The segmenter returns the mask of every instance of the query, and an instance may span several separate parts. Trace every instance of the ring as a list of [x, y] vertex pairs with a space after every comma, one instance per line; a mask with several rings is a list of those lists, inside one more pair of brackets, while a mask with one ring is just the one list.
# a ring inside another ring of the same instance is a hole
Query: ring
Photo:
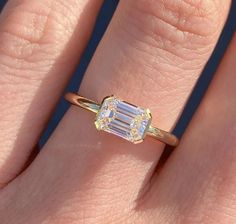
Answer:
[[104, 98], [101, 104], [98, 103], [78, 95], [74, 93], [68, 93], [65, 95], [65, 99], [74, 105], [75, 105], [95, 113], [96, 114], [95, 125], [97, 130], [102, 130], [120, 137], [129, 141], [135, 144], [142, 142], [146, 136], [150, 136], [166, 144], [173, 146], [177, 146], [179, 142], [178, 138], [174, 135], [170, 133], [157, 128], [151, 125], [152, 117], [151, 113], [149, 109], [144, 109], [129, 103], [118, 98], [112, 95]]

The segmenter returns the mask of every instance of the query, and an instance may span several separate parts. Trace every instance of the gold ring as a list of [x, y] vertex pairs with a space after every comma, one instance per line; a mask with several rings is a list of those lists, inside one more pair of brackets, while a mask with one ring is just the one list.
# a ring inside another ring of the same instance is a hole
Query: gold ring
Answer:
[[166, 144], [173, 146], [177, 146], [179, 142], [178, 138], [174, 135], [170, 133], [157, 128], [151, 125], [152, 117], [151, 113], [149, 109], [143, 109], [134, 105], [124, 101], [114, 96], [109, 96], [104, 98], [101, 104], [98, 103], [78, 95], [74, 93], [68, 93], [65, 95], [65, 99], [74, 105], [78, 106], [85, 109], [95, 113], [96, 114], [95, 125], [98, 130], [102, 130], [120, 137], [129, 141], [136, 144], [142, 142], [146, 136], [150, 136]]

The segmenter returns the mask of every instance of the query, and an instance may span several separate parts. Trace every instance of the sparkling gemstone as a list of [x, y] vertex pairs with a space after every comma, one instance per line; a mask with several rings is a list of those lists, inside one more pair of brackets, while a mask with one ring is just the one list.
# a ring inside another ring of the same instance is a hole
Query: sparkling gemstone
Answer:
[[121, 100], [113, 96], [104, 99], [100, 109], [96, 117], [95, 125], [98, 130], [102, 130], [113, 134], [123, 138], [131, 142], [136, 143], [142, 142], [150, 125], [151, 121], [151, 114], [149, 110], [138, 107]]

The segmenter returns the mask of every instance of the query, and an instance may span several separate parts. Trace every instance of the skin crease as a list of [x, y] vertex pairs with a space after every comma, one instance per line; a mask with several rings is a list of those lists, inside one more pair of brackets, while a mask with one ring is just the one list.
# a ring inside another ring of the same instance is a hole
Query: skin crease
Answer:
[[[9, 2], [1, 15], [0, 26], [0, 68], [1, 72], [0, 81], [0, 109], [1, 113], [0, 124], [0, 129], [5, 131], [0, 132], [1, 151], [0, 152], [0, 187], [4, 185], [17, 175], [24, 165], [29, 156], [32, 149], [37, 142], [40, 135], [56, 104], [58, 99], [77, 64], [89, 38], [101, 1], [95, 0], [69, 0], [67, 6], [62, 0], [14, 0]], [[38, 131], [33, 132], [34, 128]], [[76, 51], [72, 50], [76, 47]]]
[[[209, 90], [179, 146], [158, 174], [153, 173], [165, 145], [150, 139], [139, 145], [133, 145], [113, 136], [98, 132], [94, 128], [92, 114], [74, 107], [69, 110], [42, 151], [25, 171], [6, 186], [5, 183], [12, 179], [19, 173], [39, 135], [52, 109], [48, 107], [64, 87], [73, 66], [69, 61], [80, 53], [85, 46], [85, 42], [77, 44], [77, 39], [85, 39], [80, 30], [83, 26], [88, 37], [99, 6], [98, 1], [69, 1], [66, 8], [61, 1], [12, 1], [2, 14], [0, 26], [1, 49], [0, 54], [0, 67], [4, 68], [0, 81], [1, 105], [7, 105], [1, 112], [0, 126], [2, 131], [0, 135], [1, 144], [0, 181], [3, 187], [0, 193], [0, 216], [1, 224], [22, 223], [44, 224], [65, 223], [152, 223], [156, 224], [173, 223], [214, 224], [235, 223], [235, 154], [234, 150], [235, 140], [235, 105], [234, 100], [235, 66], [233, 62], [236, 44], [234, 39]], [[135, 104], [150, 108], [159, 127], [168, 130], [172, 129], [179, 116], [194, 85], [210, 55], [218, 38], [226, 18], [230, 2], [190, 0], [137, 0], [122, 0], [119, 5], [112, 21], [86, 73], [79, 92], [89, 98], [100, 101], [105, 96], [113, 93]], [[11, 97], [20, 92], [15, 100], [23, 102], [13, 108]], [[33, 8], [33, 19], [24, 19], [24, 14]], [[70, 25], [64, 36], [56, 30], [62, 30]], [[45, 4], [49, 12], [45, 27]], [[37, 111], [39, 107], [48, 111], [43, 115]], [[42, 24], [43, 36], [40, 27], [35, 30], [35, 24]], [[59, 85], [57, 75], [65, 76]], [[227, 115], [221, 117], [215, 111]], [[67, 19], [60, 20], [62, 13]], [[50, 97], [45, 99], [45, 90]], [[24, 29], [17, 29], [20, 23]], [[54, 69], [47, 65], [48, 60]], [[10, 161], [17, 161], [17, 166]], [[223, 135], [225, 141], [219, 140]], [[45, 59], [45, 54], [51, 57]]]

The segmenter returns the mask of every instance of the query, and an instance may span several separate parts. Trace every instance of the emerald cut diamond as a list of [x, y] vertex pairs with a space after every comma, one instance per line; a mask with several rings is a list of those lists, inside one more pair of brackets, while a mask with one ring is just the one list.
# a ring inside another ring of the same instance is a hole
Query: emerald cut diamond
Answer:
[[99, 111], [96, 117], [95, 125], [98, 130], [102, 130], [113, 134], [123, 138], [129, 141], [134, 143], [138, 143], [142, 142], [151, 123], [151, 114], [149, 110], [138, 107], [121, 100], [113, 96], [104, 99]]

